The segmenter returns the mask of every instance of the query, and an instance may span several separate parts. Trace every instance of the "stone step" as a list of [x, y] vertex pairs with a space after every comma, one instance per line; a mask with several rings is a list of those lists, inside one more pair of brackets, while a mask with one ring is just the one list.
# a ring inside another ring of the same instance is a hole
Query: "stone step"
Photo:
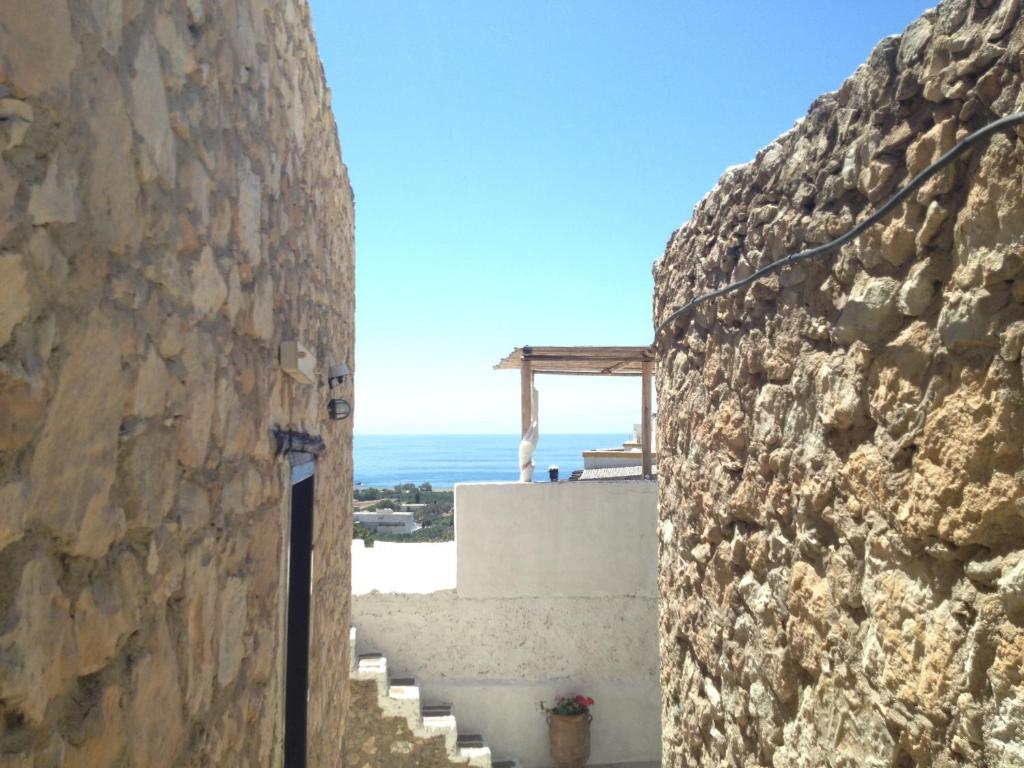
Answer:
[[363, 680], [373, 680], [377, 681], [385, 695], [388, 681], [387, 666], [387, 658], [378, 653], [360, 654], [357, 658], [355, 669], [353, 673], [354, 679]]
[[418, 737], [431, 738], [439, 735], [443, 736], [446, 750], [448, 754], [453, 755], [457, 754], [457, 723], [454, 715], [447, 714], [430, 715], [424, 712], [422, 716], [422, 727], [413, 731]]
[[414, 677], [388, 677], [388, 659], [380, 652], [356, 653], [357, 630], [353, 626], [350, 630], [350, 659], [352, 666], [352, 678], [358, 680], [371, 680], [376, 683], [378, 703], [384, 717], [404, 717], [412, 733], [419, 738], [432, 738], [443, 735], [446, 750], [454, 759], [466, 761], [467, 768], [519, 768], [518, 762], [506, 760], [496, 763], [492, 761], [491, 749], [485, 746], [481, 734], [458, 734], [456, 718], [452, 713], [452, 704], [440, 703], [422, 704], [420, 690]]
[[385, 716], [398, 717], [405, 717], [410, 729], [414, 731], [421, 727], [420, 692], [419, 686], [396, 683], [407, 680], [403, 678], [397, 678], [391, 682], [385, 697], [379, 697], [379, 702]]
[[422, 704], [422, 713], [424, 717], [438, 717], [452, 715], [452, 705], [449, 703], [442, 703], [438, 704]]
[[468, 766], [475, 768], [492, 768], [491, 752], [489, 748], [485, 747], [465, 747], [457, 749], [457, 758], [468, 760]]

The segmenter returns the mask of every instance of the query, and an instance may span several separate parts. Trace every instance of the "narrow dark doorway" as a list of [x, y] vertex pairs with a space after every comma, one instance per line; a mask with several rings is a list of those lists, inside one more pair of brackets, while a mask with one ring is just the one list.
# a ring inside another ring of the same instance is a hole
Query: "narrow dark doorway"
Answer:
[[309, 669], [310, 607], [314, 505], [314, 461], [292, 469], [291, 513], [289, 541], [285, 692], [284, 768], [305, 768], [307, 751], [307, 717]]

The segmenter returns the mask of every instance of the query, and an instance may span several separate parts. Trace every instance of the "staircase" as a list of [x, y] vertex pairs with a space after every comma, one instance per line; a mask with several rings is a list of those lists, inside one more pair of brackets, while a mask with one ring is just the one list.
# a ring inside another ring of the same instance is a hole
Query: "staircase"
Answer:
[[491, 752], [479, 734], [460, 734], [450, 705], [421, 703], [420, 690], [413, 678], [389, 677], [386, 657], [379, 653], [356, 654], [356, 627], [350, 630], [350, 697], [343, 752], [346, 766], [353, 768], [387, 768], [463, 766], [477, 768], [519, 768], [519, 763], [513, 760], [493, 761]]

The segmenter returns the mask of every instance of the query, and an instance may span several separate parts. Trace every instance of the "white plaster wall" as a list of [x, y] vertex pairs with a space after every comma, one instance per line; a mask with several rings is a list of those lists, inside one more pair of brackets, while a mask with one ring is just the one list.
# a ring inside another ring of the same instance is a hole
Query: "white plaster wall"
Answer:
[[655, 481], [625, 480], [592, 482], [459, 484], [455, 487], [457, 568], [457, 590], [462, 597], [582, 596], [633, 595], [657, 596], [657, 485]]
[[[561, 694], [584, 693], [595, 698], [591, 764], [658, 761], [660, 757], [660, 709], [656, 582], [656, 484], [647, 480], [597, 482], [472, 484], [456, 486], [457, 589], [427, 590], [419, 583], [440, 583], [431, 574], [443, 573], [446, 551], [438, 549], [421, 562], [403, 550], [360, 551], [354, 559], [354, 579], [365, 593], [352, 596], [359, 652], [378, 651], [386, 654], [393, 675], [416, 677], [425, 703], [452, 702], [462, 732], [480, 732], [498, 758], [516, 757], [528, 768], [550, 765], [546, 723], [538, 705]], [[410, 566], [400, 582], [393, 578], [396, 557], [426, 566], [426, 573]]]

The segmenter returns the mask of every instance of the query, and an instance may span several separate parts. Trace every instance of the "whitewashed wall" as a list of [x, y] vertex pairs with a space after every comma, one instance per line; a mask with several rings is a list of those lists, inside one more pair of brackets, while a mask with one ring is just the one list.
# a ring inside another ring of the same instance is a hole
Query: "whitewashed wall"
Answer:
[[[377, 592], [353, 596], [353, 614], [360, 652], [375, 650], [387, 654], [392, 674], [416, 676], [426, 703], [452, 702], [462, 732], [480, 732], [498, 757], [517, 757], [527, 767], [549, 765], [546, 725], [538, 704], [561, 694], [583, 692], [595, 698], [591, 763], [658, 761], [660, 753], [656, 580], [656, 485], [645, 480], [595, 483], [479, 484], [456, 486], [457, 587], [422, 594]], [[409, 559], [393, 549], [380, 550], [380, 558], [393, 558], [396, 565]]]

